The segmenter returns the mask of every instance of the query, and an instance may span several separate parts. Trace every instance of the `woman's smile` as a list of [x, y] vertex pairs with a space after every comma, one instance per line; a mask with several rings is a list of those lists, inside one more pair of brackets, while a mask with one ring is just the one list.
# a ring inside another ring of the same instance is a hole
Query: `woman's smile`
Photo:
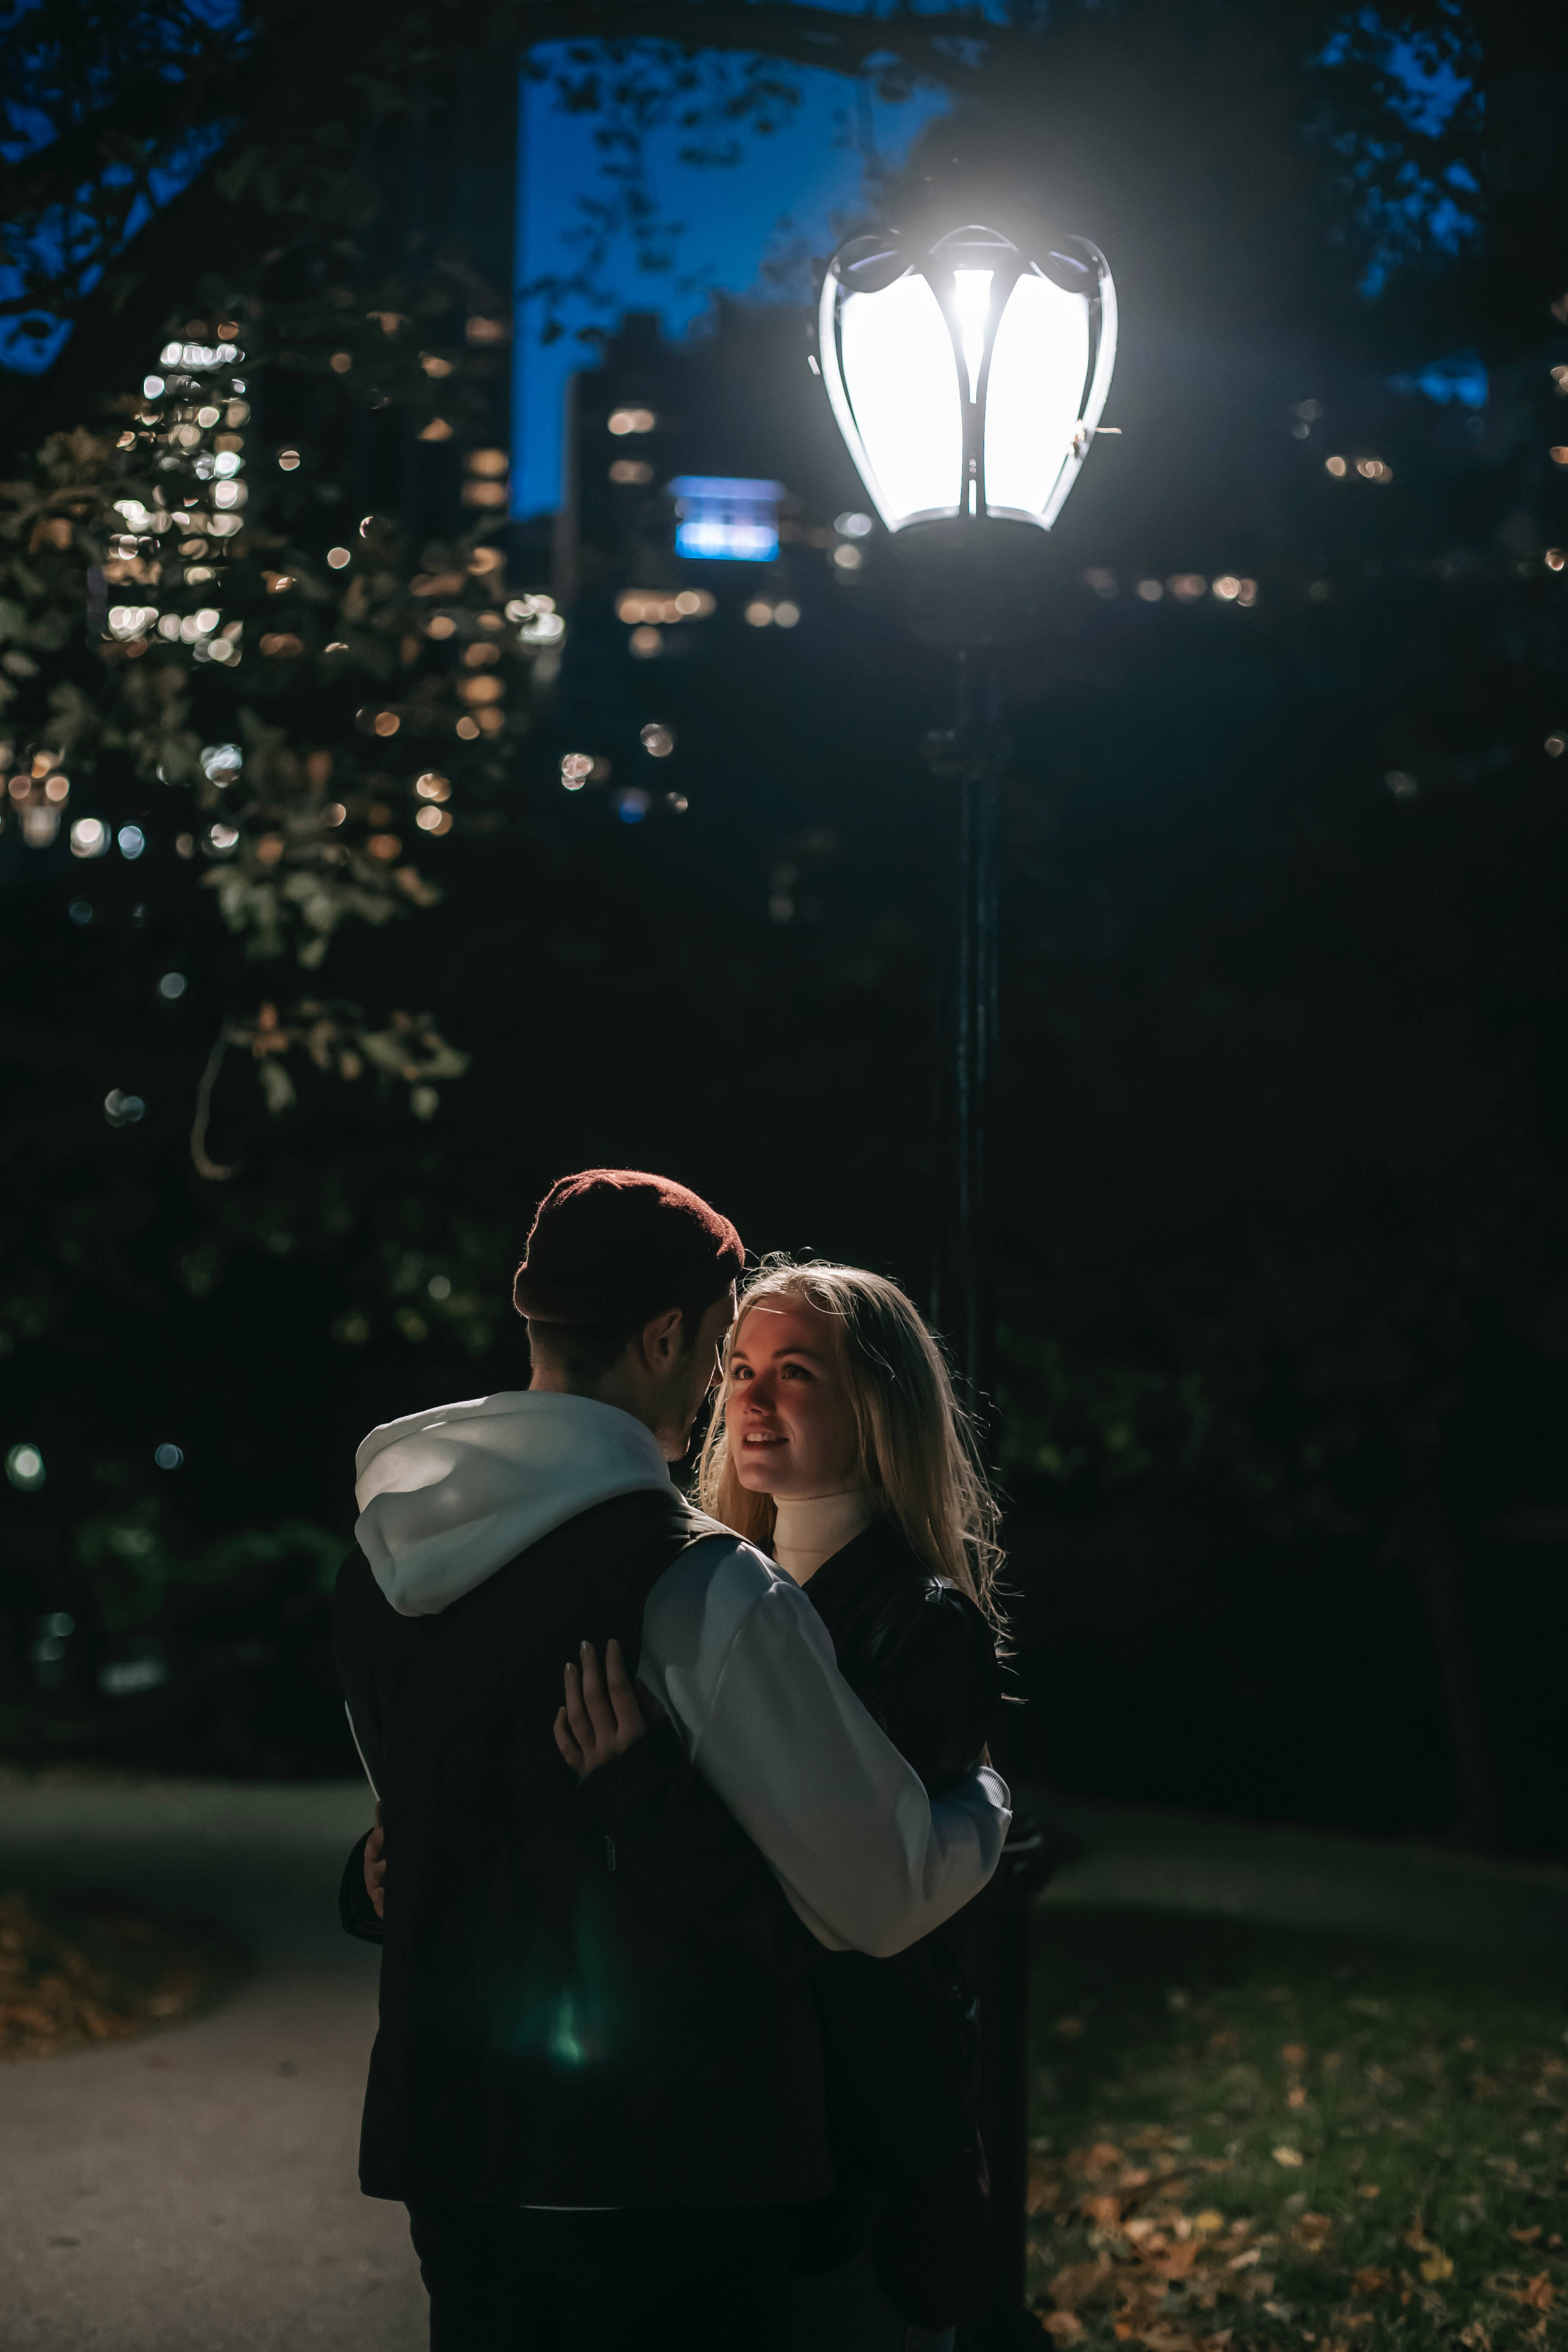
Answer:
[[804, 1301], [786, 1299], [744, 1312], [731, 1346], [723, 1407], [732, 1459], [742, 1486], [774, 1497], [823, 1496], [853, 1488], [860, 1477], [858, 1437], [854, 1410], [844, 1383], [838, 1332], [834, 1318]]

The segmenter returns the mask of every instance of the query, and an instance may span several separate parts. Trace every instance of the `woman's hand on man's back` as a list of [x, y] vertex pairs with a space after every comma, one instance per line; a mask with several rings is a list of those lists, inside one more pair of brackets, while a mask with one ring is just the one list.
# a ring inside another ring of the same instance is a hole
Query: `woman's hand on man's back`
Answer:
[[594, 1644], [583, 1642], [580, 1665], [568, 1664], [564, 1670], [564, 1701], [553, 1726], [557, 1748], [567, 1763], [581, 1780], [627, 1749], [647, 1731], [649, 1719], [662, 1717], [663, 1711], [643, 1685], [633, 1685], [617, 1640], [608, 1642], [603, 1671]]

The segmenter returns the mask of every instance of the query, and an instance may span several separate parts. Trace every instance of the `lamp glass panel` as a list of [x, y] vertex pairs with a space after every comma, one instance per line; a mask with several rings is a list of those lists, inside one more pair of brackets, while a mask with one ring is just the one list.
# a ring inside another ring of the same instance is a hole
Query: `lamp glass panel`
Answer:
[[963, 436], [958, 371], [948, 325], [933, 289], [923, 277], [912, 271], [880, 292], [847, 294], [838, 314], [844, 388], [872, 473], [866, 485], [890, 530], [916, 514], [957, 510], [963, 477]]
[[961, 346], [968, 378], [970, 400], [977, 399], [980, 376], [984, 356], [985, 334], [994, 271], [958, 268], [954, 273], [954, 305], [958, 319]]
[[1039, 518], [1072, 448], [1073, 432], [1082, 412], [1089, 358], [1089, 310], [1086, 297], [1060, 289], [1043, 277], [1026, 273], [1017, 279], [996, 330], [989, 374], [984, 432], [985, 495], [988, 508]]

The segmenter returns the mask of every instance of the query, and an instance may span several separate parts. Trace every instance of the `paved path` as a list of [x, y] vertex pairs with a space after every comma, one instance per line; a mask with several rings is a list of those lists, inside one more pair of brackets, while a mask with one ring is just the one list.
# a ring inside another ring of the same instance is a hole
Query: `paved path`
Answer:
[[[375, 1955], [336, 1929], [334, 1892], [343, 1853], [369, 1821], [367, 1793], [358, 1785], [269, 1787], [90, 1780], [0, 1786], [0, 1893], [11, 1885], [124, 1889], [157, 1905], [204, 1911], [238, 1934], [258, 1964], [250, 1980], [211, 2016], [132, 2044], [0, 2068], [0, 2352], [424, 2352], [426, 2312], [400, 2209], [361, 2198], [353, 2177], [358, 2111], [374, 2020]], [[1568, 1947], [1568, 1872], [1477, 1865], [1445, 1855], [1333, 1837], [1053, 1801], [1037, 1806], [1079, 1836], [1085, 1853], [1059, 1873], [1045, 1905], [1170, 1906], [1413, 1941], [1430, 1948], [1558, 1964]]]
[[426, 2305], [401, 2208], [361, 2197], [354, 2174], [359, 2108], [374, 2023], [376, 1954], [340, 1934], [334, 1896], [344, 1852], [370, 1821], [363, 1786], [281, 1787], [103, 1782], [0, 1788], [0, 1891], [10, 1885], [124, 1888], [156, 1905], [200, 1910], [231, 1927], [256, 1958], [255, 1975], [213, 2014], [142, 2042], [0, 2068], [0, 2347], [18, 2352], [416, 2352], [427, 2342]]
[[1078, 1837], [1083, 1854], [1058, 1871], [1044, 1905], [1135, 1906], [1228, 1916], [1392, 1942], [1560, 1975], [1568, 1951], [1568, 1867], [1479, 1862], [1447, 1851], [1132, 1808], [1092, 1806], [1025, 1795], [1022, 1804]]

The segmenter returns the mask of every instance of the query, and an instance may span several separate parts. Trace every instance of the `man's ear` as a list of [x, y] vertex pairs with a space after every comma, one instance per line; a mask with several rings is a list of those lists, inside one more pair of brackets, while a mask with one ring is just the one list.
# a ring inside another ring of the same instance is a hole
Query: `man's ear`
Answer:
[[651, 1318], [643, 1328], [639, 1342], [640, 1349], [647, 1370], [657, 1375], [662, 1375], [680, 1351], [683, 1337], [683, 1313], [676, 1307]]

